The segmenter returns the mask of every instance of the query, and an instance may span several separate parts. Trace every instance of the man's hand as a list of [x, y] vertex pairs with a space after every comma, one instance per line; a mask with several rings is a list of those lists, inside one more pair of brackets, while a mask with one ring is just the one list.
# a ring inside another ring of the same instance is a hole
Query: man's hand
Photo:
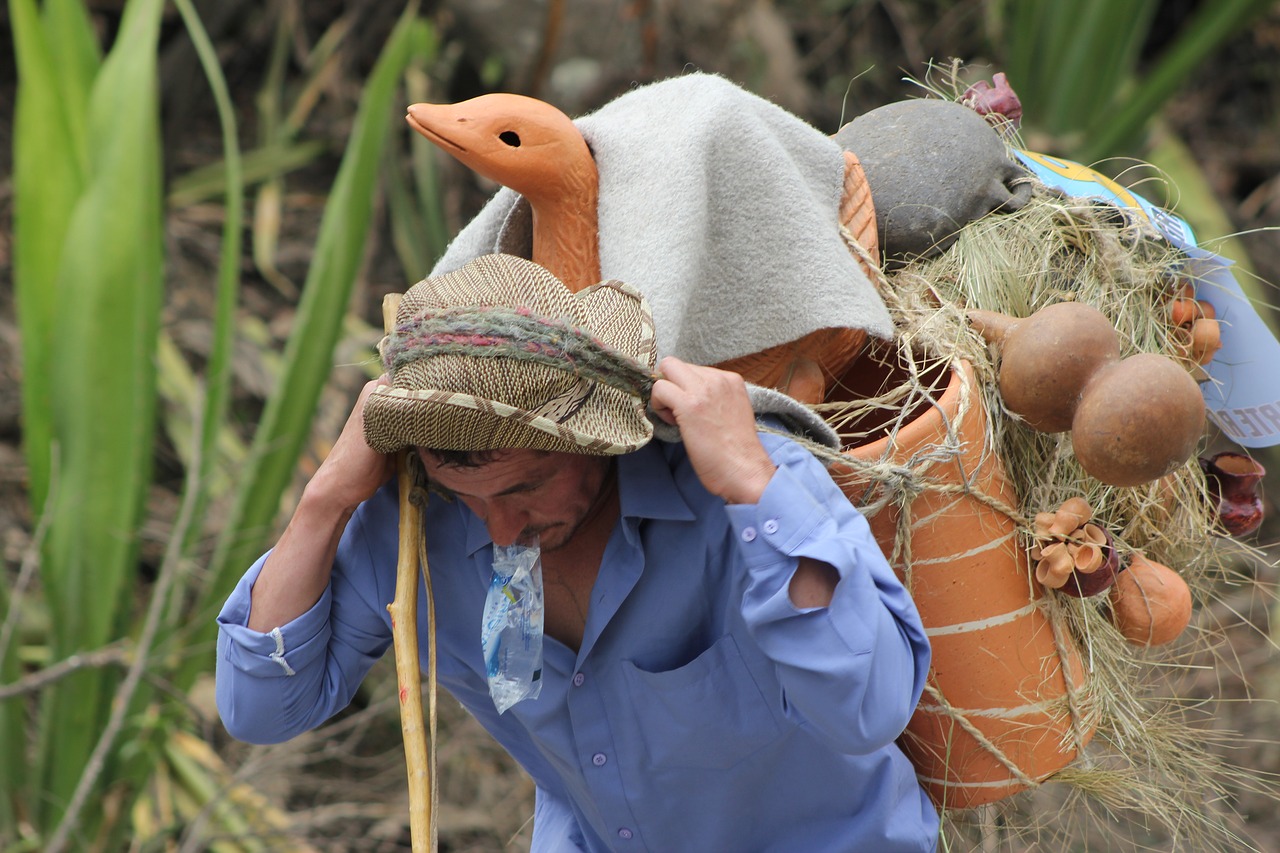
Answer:
[[349, 512], [372, 495], [394, 475], [394, 455], [377, 453], [368, 446], [364, 434], [363, 410], [367, 399], [376, 386], [388, 384], [384, 376], [367, 383], [361, 392], [336, 442], [306, 488], [307, 497], [320, 505]]
[[340, 537], [355, 508], [375, 492], [394, 475], [394, 456], [374, 452], [365, 441], [363, 415], [365, 401], [376, 386], [387, 381], [382, 378], [366, 384], [331, 451], [306, 487], [292, 518], [268, 558], [254, 585], [248, 628], [265, 633], [296, 618], [315, 604], [328, 584]]
[[705, 488], [732, 504], [751, 504], [757, 502], [776, 469], [757, 436], [755, 418], [743, 379], [736, 373], [690, 364], [668, 356], [659, 365], [662, 376], [653, 386], [651, 404], [656, 414], [666, 422], [678, 426], [692, 464]]

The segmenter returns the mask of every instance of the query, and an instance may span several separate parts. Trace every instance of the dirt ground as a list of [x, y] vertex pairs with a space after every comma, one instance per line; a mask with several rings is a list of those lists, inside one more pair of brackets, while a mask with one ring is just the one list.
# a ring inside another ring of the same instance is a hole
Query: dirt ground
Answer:
[[[439, 83], [439, 100], [461, 100], [490, 85], [485, 56], [500, 56], [504, 88], [535, 92], [577, 114], [625, 89], [628, 80], [656, 78], [692, 66], [755, 83], [757, 89], [823, 128], [837, 128], [845, 105], [830, 78], [862, 74], [852, 112], [913, 94], [897, 68], [920, 74], [927, 58], [963, 55], [974, 28], [975, 4], [834, 3], [713, 1], [655, 18], [647, 2], [587, 4], [562, 32], [553, 63], [542, 62], [543, 4], [507, 4], [502, 28], [492, 25], [497, 0], [426, 4], [448, 37], [448, 69]], [[320, 731], [275, 748], [231, 743], [213, 722], [206, 731], [234, 771], [287, 809], [294, 834], [320, 850], [382, 852], [408, 849], [405, 821], [407, 808], [393, 672], [387, 660], [371, 676], [353, 706]], [[1280, 5], [1264, 22], [1235, 38], [1172, 102], [1165, 118], [1204, 169], [1260, 279], [1280, 283], [1280, 231], [1280, 184]], [[1280, 521], [1273, 511], [1257, 538], [1263, 552], [1197, 614], [1197, 626], [1215, 639], [1175, 681], [1161, 686], [1213, 733], [1223, 758], [1271, 781], [1280, 770], [1279, 654], [1269, 638]], [[441, 850], [464, 853], [528, 850], [533, 786], [450, 698], [441, 697]], [[0, 547], [6, 572], [14, 572], [30, 541], [31, 515], [25, 501], [19, 398], [21, 369], [9, 271], [12, 189], [7, 160], [0, 170]], [[304, 130], [340, 152], [357, 89], [397, 11], [329, 1], [309, 4], [297, 38], [299, 56], [343, 13], [352, 19], [352, 50]], [[204, 280], [217, 261], [217, 212], [201, 206], [173, 211], [168, 237], [172, 288], [168, 324], [181, 346], [197, 350], [209, 307], [185, 282]], [[994, 811], [976, 815], [975, 850], [1184, 850], [1177, 838], [1101, 810], [1064, 840], [1048, 830], [1039, 841], [1007, 834]], [[252, 102], [272, 21], [243, 1], [208, 12], [249, 137], [254, 133]], [[289, 178], [277, 265], [284, 278], [301, 283], [337, 156], [329, 154]], [[245, 346], [237, 367], [239, 405], [252, 412], [262, 399], [261, 352], [283, 344], [294, 296], [269, 282], [246, 258], [243, 312], [264, 321], [272, 338]], [[399, 269], [383, 222], [374, 236], [353, 309], [369, 326], [346, 342], [337, 362], [350, 366], [376, 339], [382, 293], [402, 289], [422, 274]], [[166, 169], [174, 176], [219, 156], [212, 113], [177, 86], [166, 94]], [[1203, 807], [1230, 813], [1242, 839], [1221, 849], [1280, 850], [1280, 812], [1275, 794], [1227, 782], [1229, 797]], [[358, 368], [338, 368], [317, 416], [316, 446], [300, 468], [300, 482], [342, 422], [362, 378]], [[470, 218], [491, 189], [448, 162], [443, 167], [448, 216], [454, 232]], [[166, 80], [199, 79], [181, 42], [171, 34], [165, 51]], [[841, 59], [833, 45], [842, 38], [868, 51], [867, 63], [816, 83]], [[0, 112], [12, 114], [14, 72], [10, 53], [0, 49]], [[1017, 805], [1025, 813], [1057, 808], [1063, 793], [1049, 789]], [[1270, 495], [1280, 474], [1280, 455], [1267, 454]], [[153, 502], [161, 508], [173, 499], [161, 481]], [[846, 10], [826, 27], [820, 10], [837, 7]], [[206, 684], [192, 700], [211, 715]], [[116, 3], [94, 4], [107, 26]], [[8, 152], [9, 121], [0, 121], [0, 148]], [[7, 15], [0, 18], [0, 43], [10, 44]], [[1166, 3], [1171, 18], [1196, 4]]]

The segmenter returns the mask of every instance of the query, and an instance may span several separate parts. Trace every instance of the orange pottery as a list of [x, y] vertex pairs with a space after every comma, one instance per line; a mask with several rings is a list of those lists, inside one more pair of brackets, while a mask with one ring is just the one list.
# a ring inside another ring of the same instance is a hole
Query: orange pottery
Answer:
[[[937, 401], [925, 401], [905, 424], [890, 434], [886, 426], [871, 434], [872, 440], [845, 452], [863, 462], [905, 466], [922, 487], [902, 505], [868, 474], [836, 472], [837, 479], [855, 505], [866, 506], [888, 497], [880, 510], [867, 509], [871, 529], [915, 600], [932, 645], [933, 655], [926, 691], [900, 743], [913, 762], [922, 783], [941, 808], [966, 808], [994, 802], [1039, 783], [1071, 762], [1093, 734], [1072, 706], [1087, 677], [1083, 661], [1064, 629], [1057, 634], [1041, 606], [1042, 588], [1032, 580], [1028, 559], [1011, 517], [975, 496], [980, 493], [1009, 508], [1017, 503], [999, 458], [984, 449], [987, 426], [971, 365], [958, 360], [950, 371], [934, 370], [932, 380], [946, 387]], [[878, 395], [902, 379], [887, 368], [873, 375], [874, 359], [866, 358], [841, 382], [848, 399]], [[954, 428], [959, 449], [947, 454], [956, 441], [947, 442], [947, 424]], [[906, 525], [906, 536], [898, 543], [899, 529]], [[859, 435], [871, 427], [858, 424]]]

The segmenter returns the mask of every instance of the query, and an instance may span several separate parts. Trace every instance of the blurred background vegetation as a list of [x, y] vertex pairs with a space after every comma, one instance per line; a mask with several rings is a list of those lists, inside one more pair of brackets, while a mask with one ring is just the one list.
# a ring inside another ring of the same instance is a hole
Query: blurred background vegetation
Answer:
[[[1270, 320], [1279, 268], [1280, 163], [1280, 4], [1255, 0], [709, 0], [685, 4], [647, 0], [447, 0], [395, 3], [210, 0], [8, 0], [0, 19], [0, 141], [0, 395], [0, 850], [407, 850], [404, 776], [390, 667], [380, 667], [353, 707], [320, 733], [271, 749], [228, 743], [210, 703], [214, 613], [239, 574], [264, 547], [344, 420], [355, 391], [372, 372], [382, 295], [414, 283], [493, 189], [403, 128], [407, 103], [457, 101], [494, 89], [536, 95], [580, 115], [634, 85], [692, 69], [721, 73], [833, 133], [857, 113], [922, 92], [908, 79], [944, 81], [955, 57], [967, 83], [1004, 70], [1023, 99], [1026, 147], [1079, 160], [1142, 183], [1141, 193], [1192, 221], [1203, 243], [1240, 263], [1239, 278]], [[458, 709], [447, 707], [442, 742], [442, 848], [457, 851], [527, 850], [532, 789]], [[1240, 628], [1227, 637], [1236, 666], [1181, 684], [1189, 702], [1214, 700], [1212, 723], [1252, 739], [1276, 726], [1269, 697], [1274, 670], [1264, 602], [1254, 587], [1222, 598]], [[1233, 807], [1259, 849], [1280, 849], [1274, 804], [1243, 789]], [[1230, 759], [1272, 774], [1280, 769], [1277, 745], [1259, 742]], [[1131, 844], [1167, 850], [1158, 826], [1130, 832]], [[1028, 842], [993, 829], [984, 849], [1022, 850]], [[1122, 849], [1096, 838], [1083, 826], [1079, 849]], [[1258, 566], [1260, 585], [1275, 581], [1270, 565]]]

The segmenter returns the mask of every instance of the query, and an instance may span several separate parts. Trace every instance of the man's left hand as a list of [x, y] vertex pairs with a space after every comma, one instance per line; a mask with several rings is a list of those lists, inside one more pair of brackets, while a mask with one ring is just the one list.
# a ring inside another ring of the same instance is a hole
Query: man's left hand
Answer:
[[754, 413], [742, 377], [735, 373], [684, 362], [674, 357], [665, 357], [659, 365], [662, 377], [652, 387], [651, 405], [656, 414], [666, 422], [678, 427], [694, 468], [705, 488], [732, 504], [750, 504], [758, 501], [776, 468], [758, 438]]

